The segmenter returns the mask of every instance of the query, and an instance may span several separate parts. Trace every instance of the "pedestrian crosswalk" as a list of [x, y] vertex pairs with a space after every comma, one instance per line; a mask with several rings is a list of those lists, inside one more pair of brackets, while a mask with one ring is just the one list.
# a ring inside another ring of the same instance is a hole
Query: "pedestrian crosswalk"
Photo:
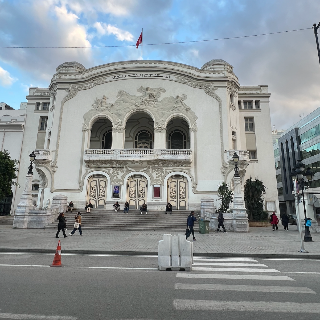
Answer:
[[286, 275], [281, 274], [280, 270], [270, 268], [265, 264], [260, 263], [253, 258], [218, 258], [214, 259], [195, 257], [191, 273], [178, 272], [176, 275], [176, 282], [174, 287], [176, 291], [175, 298], [172, 304], [176, 310], [211, 311], [217, 312], [221, 311], [256, 312], [298, 313], [315, 314], [319, 317], [320, 313], [320, 303], [317, 303], [318, 299], [314, 299], [314, 303], [309, 302], [307, 303], [300, 302], [302, 295], [308, 302], [308, 298], [317, 294], [314, 290], [302, 285], [295, 285], [295, 279]]

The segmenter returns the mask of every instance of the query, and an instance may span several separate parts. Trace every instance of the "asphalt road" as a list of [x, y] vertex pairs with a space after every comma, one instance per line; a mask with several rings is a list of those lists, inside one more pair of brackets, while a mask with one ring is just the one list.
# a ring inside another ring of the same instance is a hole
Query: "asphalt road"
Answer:
[[281, 260], [242, 258], [195, 258], [192, 272], [157, 271], [157, 256], [74, 255], [62, 255], [63, 268], [49, 268], [53, 260], [53, 254], [34, 254], [0, 253], [0, 319], [42, 319], [46, 320], [107, 319], [214, 319], [223, 317], [225, 319], [279, 319], [283, 320], [302, 319], [315, 320], [320, 318], [320, 260]]

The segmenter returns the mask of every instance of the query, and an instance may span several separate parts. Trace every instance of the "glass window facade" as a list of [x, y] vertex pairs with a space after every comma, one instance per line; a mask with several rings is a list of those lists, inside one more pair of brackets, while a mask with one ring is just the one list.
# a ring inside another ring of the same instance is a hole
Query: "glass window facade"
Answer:
[[315, 137], [320, 135], [320, 122], [319, 124], [312, 128], [300, 135], [301, 143], [304, 143], [310, 140]]
[[319, 154], [320, 152], [320, 143], [316, 143], [318, 144], [315, 144], [309, 147], [302, 150], [302, 159], [306, 159], [315, 155]]

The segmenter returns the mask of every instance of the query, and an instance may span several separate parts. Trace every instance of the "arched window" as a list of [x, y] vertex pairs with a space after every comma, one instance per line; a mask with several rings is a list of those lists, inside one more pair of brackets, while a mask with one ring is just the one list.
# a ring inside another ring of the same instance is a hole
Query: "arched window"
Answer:
[[169, 135], [169, 142], [168, 140], [169, 149], [186, 149], [186, 136], [184, 132], [178, 129], [174, 129], [176, 130], [171, 131]]
[[106, 131], [103, 135], [102, 142], [102, 149], [111, 149], [112, 145], [112, 130], [110, 130]]
[[150, 132], [147, 130], [142, 130], [138, 132], [135, 137], [135, 148], [144, 149], [152, 149], [153, 147], [153, 138], [151, 132]]

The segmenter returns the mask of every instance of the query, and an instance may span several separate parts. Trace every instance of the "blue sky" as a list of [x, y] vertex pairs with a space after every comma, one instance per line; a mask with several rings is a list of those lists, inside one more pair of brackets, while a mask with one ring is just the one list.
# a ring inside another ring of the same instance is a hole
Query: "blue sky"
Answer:
[[[199, 67], [212, 59], [223, 59], [232, 65], [241, 85], [267, 84], [272, 95], [270, 100], [272, 124], [278, 129], [286, 129], [298, 120], [320, 106], [320, 69], [313, 30], [308, 28], [320, 21], [320, 1], [308, 0], [155, 0], [18, 0], [12, 1], [0, 0], [0, 102], [4, 102], [17, 109], [26, 98], [29, 86], [47, 87], [58, 65], [67, 61], [78, 61], [88, 68], [112, 62], [141, 59], [162, 60], [172, 61]], [[76, 46], [89, 47], [85, 49], [7, 49], [6, 46]], [[212, 39], [242, 36], [290, 30], [303, 28], [307, 30], [265, 36], [215, 41]], [[137, 50], [134, 45], [143, 27], [144, 33], [143, 45]], [[205, 40], [211, 41], [168, 45], [162, 44], [168, 42]], [[104, 48], [111, 45], [122, 46], [117, 48]]]

